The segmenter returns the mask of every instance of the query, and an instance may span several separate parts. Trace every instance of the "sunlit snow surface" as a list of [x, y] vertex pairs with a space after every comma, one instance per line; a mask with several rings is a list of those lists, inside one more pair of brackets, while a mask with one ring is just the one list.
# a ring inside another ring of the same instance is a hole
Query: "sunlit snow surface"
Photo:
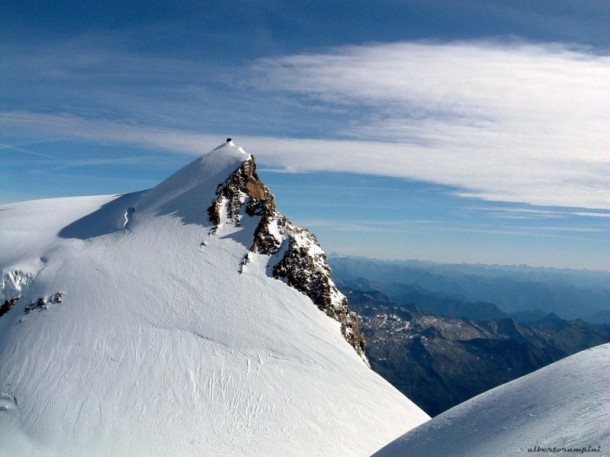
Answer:
[[[122, 196], [68, 198], [4, 205], [0, 207], [0, 265], [5, 295], [20, 293], [23, 297], [0, 320], [0, 456], [177, 456], [270, 455], [347, 456], [368, 455], [429, 417], [365, 365], [339, 332], [339, 324], [320, 311], [305, 295], [266, 275], [267, 257], [255, 254], [240, 274], [240, 264], [248, 250], [255, 221], [246, 221], [239, 227], [227, 223], [212, 235], [206, 211], [214, 198], [216, 187], [250, 155], [229, 143], [184, 168], [150, 191]], [[64, 300], [24, 314], [25, 307], [39, 298], [62, 291]]]
[[[579, 353], [480, 395], [457, 406], [404, 435], [377, 453], [374, 457], [402, 457], [406, 456], [431, 457], [443, 456], [462, 457], [508, 457], [542, 455], [569, 455], [610, 456], [610, 344], [605, 344]], [[541, 451], [555, 448], [559, 451]]]

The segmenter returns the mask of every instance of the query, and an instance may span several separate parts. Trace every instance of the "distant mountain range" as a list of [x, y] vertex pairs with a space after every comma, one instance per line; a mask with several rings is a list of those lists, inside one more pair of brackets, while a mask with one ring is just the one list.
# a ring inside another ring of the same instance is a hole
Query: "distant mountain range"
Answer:
[[610, 323], [610, 272], [529, 267], [525, 266], [498, 266], [454, 264], [441, 264], [417, 261], [387, 261], [353, 257], [331, 256], [330, 261], [337, 283], [362, 289], [376, 290], [385, 294], [391, 301], [401, 304], [417, 304], [420, 310], [448, 316], [488, 319], [512, 317], [520, 321], [536, 320], [549, 313], [554, 313], [564, 319], [582, 319], [592, 323]]
[[[372, 367], [429, 414], [434, 416], [474, 396], [536, 370], [571, 354], [610, 341], [610, 325], [594, 325], [581, 320], [567, 321], [552, 313], [526, 324], [507, 317], [494, 305], [486, 303], [465, 304], [453, 299], [443, 299], [429, 295], [411, 296], [415, 304], [396, 304], [380, 291], [343, 286], [342, 291], [347, 295], [352, 309], [360, 314], [362, 331], [367, 341], [367, 355]], [[469, 317], [449, 317], [441, 313], [460, 315], [460, 306], [470, 306], [467, 314], [478, 315], [481, 321]], [[438, 315], [431, 314], [430, 309], [436, 310]]]

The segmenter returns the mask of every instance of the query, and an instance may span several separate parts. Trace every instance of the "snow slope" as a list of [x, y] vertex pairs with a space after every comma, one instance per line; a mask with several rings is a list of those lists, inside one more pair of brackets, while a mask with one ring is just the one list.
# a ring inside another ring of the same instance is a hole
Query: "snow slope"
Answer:
[[[217, 196], [217, 187], [251, 156], [230, 142], [193, 162], [151, 190], [127, 195], [43, 200], [0, 206], [0, 263], [4, 300], [21, 297], [0, 319], [0, 456], [121, 456], [266, 455], [350, 456], [368, 455], [406, 430], [425, 422], [429, 417], [370, 369], [341, 333], [340, 323], [323, 313], [307, 296], [268, 274], [269, 255], [249, 251], [258, 218], [242, 215], [238, 224], [227, 219], [214, 227], [205, 211]], [[50, 298], [59, 291], [63, 296], [61, 301]]]
[[610, 456], [610, 352], [610, 344], [605, 344], [576, 354], [523, 377], [484, 393], [455, 407], [402, 436], [376, 453], [375, 457], [402, 457], [408, 455], [423, 457], [435, 457], [445, 455], [456, 457], [511, 457], [531, 455], [583, 455]]

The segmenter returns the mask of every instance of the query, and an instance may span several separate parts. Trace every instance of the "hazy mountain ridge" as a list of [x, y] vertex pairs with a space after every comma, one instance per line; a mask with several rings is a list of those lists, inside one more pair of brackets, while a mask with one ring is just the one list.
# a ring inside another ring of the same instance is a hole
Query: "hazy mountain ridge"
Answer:
[[517, 266], [451, 265], [412, 261], [385, 261], [343, 256], [331, 256], [330, 260], [336, 280], [341, 283], [364, 279], [375, 282], [376, 288], [398, 303], [408, 303], [413, 295], [420, 294], [470, 303], [488, 303], [497, 306], [500, 311], [507, 314], [540, 310], [544, 313], [554, 313], [565, 319], [590, 319], [594, 323], [599, 323], [610, 305], [610, 272], [578, 270], [565, 270]]
[[372, 367], [432, 416], [436, 415], [468, 399], [497, 386], [529, 373], [574, 353], [610, 341], [610, 325], [593, 325], [581, 320], [565, 321], [552, 314], [532, 323], [518, 323], [509, 318], [481, 321], [470, 319], [431, 315], [419, 311], [417, 306], [403, 306], [393, 303], [379, 291], [344, 289], [353, 308], [361, 315], [362, 330], [367, 340], [367, 354]]

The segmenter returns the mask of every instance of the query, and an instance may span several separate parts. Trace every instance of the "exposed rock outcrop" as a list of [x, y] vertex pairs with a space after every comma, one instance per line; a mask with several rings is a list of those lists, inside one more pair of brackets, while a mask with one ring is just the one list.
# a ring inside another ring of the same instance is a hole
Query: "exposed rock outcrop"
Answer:
[[64, 294], [61, 292], [57, 292], [47, 296], [41, 297], [24, 308], [24, 314], [28, 314], [34, 310], [41, 310], [48, 309], [49, 304], [58, 304], [63, 302]]
[[0, 305], [0, 317], [7, 313], [16, 303], [19, 298], [18, 297], [16, 298], [6, 299], [2, 305]]
[[230, 176], [218, 186], [216, 193], [217, 197], [208, 210], [209, 219], [217, 227], [224, 222], [240, 226], [244, 216], [260, 218], [254, 232], [250, 251], [243, 260], [242, 266], [247, 265], [252, 254], [256, 253], [269, 256], [268, 273], [275, 278], [283, 281], [308, 296], [326, 314], [340, 323], [342, 334], [364, 360], [365, 341], [360, 331], [358, 316], [349, 310], [347, 299], [335, 286], [325, 254], [314, 235], [307, 230], [297, 226], [277, 211], [274, 196], [258, 177], [254, 158], [250, 157]]

